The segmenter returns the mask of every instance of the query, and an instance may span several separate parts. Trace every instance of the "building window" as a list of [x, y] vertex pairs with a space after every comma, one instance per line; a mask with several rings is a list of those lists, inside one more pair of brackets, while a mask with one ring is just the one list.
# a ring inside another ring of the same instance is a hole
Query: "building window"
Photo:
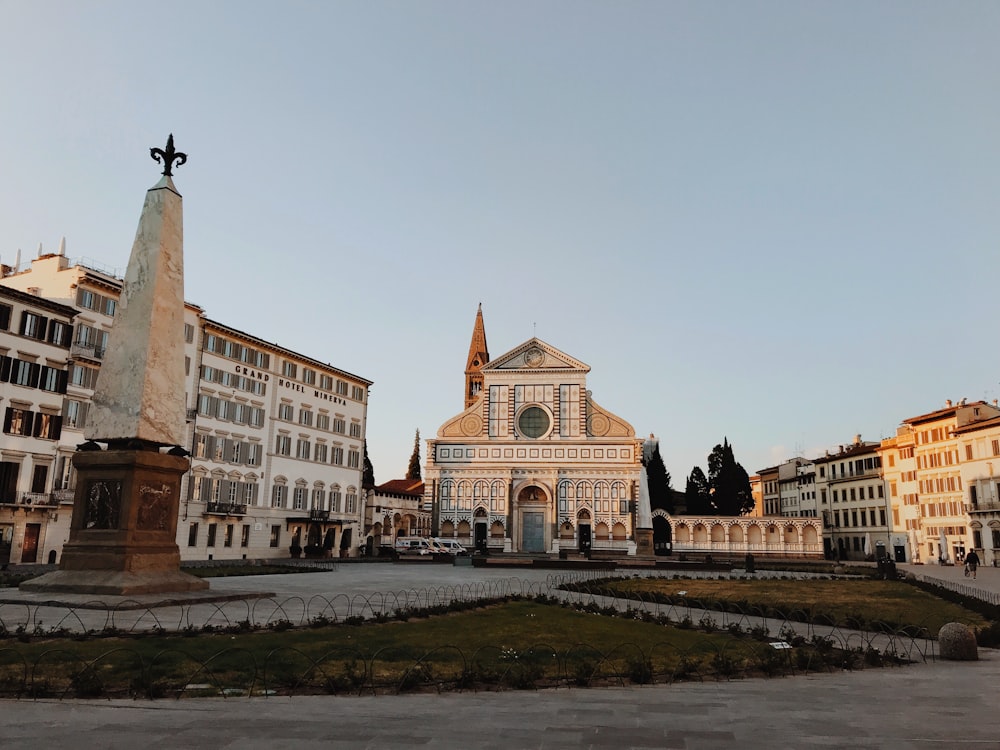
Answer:
[[207, 547], [214, 547], [216, 542], [217, 524], [213, 523], [208, 524], [207, 541]]
[[293, 510], [302, 510], [305, 508], [306, 488], [301, 486], [294, 487], [293, 500]]
[[357, 507], [357, 496], [355, 492], [348, 491], [346, 498], [346, 514], [352, 514], [356, 513]]
[[348, 392], [348, 385], [345, 381], [337, 380], [337, 388], [336, 390], [338, 395], [346, 396]]
[[249, 443], [247, 450], [247, 466], [260, 466], [260, 456], [261, 452], [259, 443]]
[[8, 305], [0, 304], [0, 329], [5, 330], [9, 330], [11, 315], [12, 311], [12, 307]]
[[52, 320], [49, 327], [48, 341], [58, 346], [65, 347], [70, 345], [72, 334], [72, 330], [70, 326], [62, 321]]
[[288, 361], [284, 361], [282, 365], [282, 373], [285, 377], [292, 378], [296, 378], [297, 370], [297, 366], [295, 363]]
[[344, 453], [343, 448], [338, 446], [334, 446], [332, 450], [332, 459], [331, 463], [335, 465], [343, 465], [344, 457]]
[[342, 495], [339, 486], [334, 486], [330, 492], [330, 510], [334, 513], [341, 513], [341, 507]]
[[272, 525], [270, 530], [270, 534], [269, 547], [275, 548], [279, 546], [280, 541], [280, 537], [281, 525]]
[[192, 522], [189, 527], [188, 543], [186, 544], [190, 547], [195, 547], [197, 544], [198, 530], [199, 524], [196, 522]]
[[296, 457], [299, 459], [308, 460], [311, 456], [311, 445], [309, 440], [303, 439], [298, 439], [297, 444]]
[[352, 422], [350, 426], [350, 437], [361, 439], [361, 424], [356, 422]]
[[47, 328], [47, 319], [34, 313], [25, 311], [22, 313], [21, 328], [21, 335], [38, 340], [45, 340], [45, 336]]
[[325, 510], [325, 490], [321, 488], [313, 488], [311, 509]]
[[271, 507], [280, 508], [284, 508], [286, 504], [287, 492], [287, 486], [283, 484], [274, 484], [272, 490]]
[[314, 385], [316, 380], [316, 371], [306, 367], [303, 368], [302, 378], [303, 382], [309, 385]]
[[316, 428], [322, 430], [329, 431], [330, 427], [330, 418], [328, 414], [321, 414], [323, 413], [317, 415], [316, 422]]
[[243, 525], [241, 533], [241, 541], [240, 546], [244, 548], [249, 547], [250, 533], [250, 525]]
[[33, 419], [33, 415], [31, 411], [20, 408], [9, 407], [6, 409], [5, 422], [3, 432], [9, 434], [27, 436], [31, 434]]
[[33, 467], [31, 492], [35, 494], [42, 494], [46, 492], [46, 488], [48, 473], [48, 466], [44, 465], [37, 465]]
[[360, 452], [356, 449], [353, 448], [349, 450], [348, 457], [348, 468], [359, 468], [360, 464]]
[[287, 403], [281, 403], [278, 408], [278, 418], [284, 421], [292, 421], [294, 417], [294, 409], [292, 405]]
[[352, 397], [354, 401], [364, 402], [365, 389], [361, 387], [357, 386], [352, 386]]
[[315, 447], [314, 461], [321, 463], [327, 463], [328, 447], [327, 444], [317, 443]]
[[331, 391], [333, 388], [333, 379], [330, 375], [322, 374], [320, 376], [320, 388], [327, 391]]
[[225, 529], [224, 540], [224, 547], [232, 547], [233, 538], [234, 532], [234, 524], [227, 524]]
[[287, 435], [278, 435], [276, 439], [276, 454], [284, 456], [289, 456], [291, 453], [291, 438]]
[[313, 422], [313, 411], [304, 408], [300, 410], [299, 419], [299, 424], [307, 426], [312, 426]]

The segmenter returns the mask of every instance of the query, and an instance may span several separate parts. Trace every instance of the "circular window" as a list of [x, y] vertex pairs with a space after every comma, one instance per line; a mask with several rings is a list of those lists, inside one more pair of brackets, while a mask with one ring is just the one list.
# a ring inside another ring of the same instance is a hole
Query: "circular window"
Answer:
[[548, 432], [551, 424], [549, 416], [545, 410], [536, 406], [531, 406], [524, 409], [518, 417], [518, 428], [521, 434], [529, 438], [535, 439], [543, 436]]

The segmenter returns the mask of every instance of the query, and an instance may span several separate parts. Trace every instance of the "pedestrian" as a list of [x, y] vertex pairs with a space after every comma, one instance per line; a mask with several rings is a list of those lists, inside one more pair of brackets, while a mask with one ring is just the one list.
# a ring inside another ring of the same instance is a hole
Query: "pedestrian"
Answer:
[[965, 557], [966, 570], [965, 572], [966, 576], [970, 575], [976, 580], [977, 569], [980, 562], [979, 558], [975, 550], [970, 550]]

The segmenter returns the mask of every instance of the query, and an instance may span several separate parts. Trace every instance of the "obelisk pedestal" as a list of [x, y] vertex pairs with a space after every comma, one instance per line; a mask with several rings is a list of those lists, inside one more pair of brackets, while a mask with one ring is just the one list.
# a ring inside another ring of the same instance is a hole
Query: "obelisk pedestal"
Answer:
[[151, 149], [152, 158], [165, 163], [162, 179], [147, 192], [105, 358], [99, 374], [85, 435], [89, 438], [74, 457], [77, 481], [70, 538], [64, 548], [59, 570], [21, 584], [24, 591], [131, 595], [136, 594], [207, 590], [209, 582], [181, 572], [176, 533], [181, 481], [190, 464], [182, 444], [185, 440], [183, 252], [181, 197], [170, 178], [173, 161], [183, 164], [187, 156], [174, 151], [172, 134], [165, 150]]

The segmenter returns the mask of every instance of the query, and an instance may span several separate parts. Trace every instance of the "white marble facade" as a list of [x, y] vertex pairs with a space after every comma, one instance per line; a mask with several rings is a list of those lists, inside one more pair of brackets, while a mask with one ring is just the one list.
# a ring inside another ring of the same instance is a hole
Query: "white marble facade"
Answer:
[[433, 510], [433, 528], [438, 535], [456, 538], [465, 545], [494, 552], [552, 553], [604, 550], [634, 555], [635, 503], [641, 471], [642, 443], [629, 423], [597, 405], [587, 388], [589, 366], [535, 337], [482, 366], [483, 388], [472, 405], [443, 424], [434, 438], [427, 441], [424, 503]]

